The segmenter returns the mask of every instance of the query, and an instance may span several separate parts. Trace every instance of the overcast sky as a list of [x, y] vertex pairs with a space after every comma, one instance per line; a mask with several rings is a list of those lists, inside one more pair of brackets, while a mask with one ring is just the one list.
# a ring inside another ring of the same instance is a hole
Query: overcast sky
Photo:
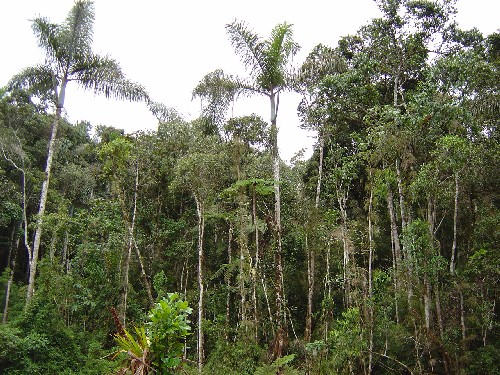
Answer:
[[[244, 21], [261, 36], [267, 37], [274, 26], [284, 21], [293, 24], [294, 38], [303, 48], [294, 60], [298, 66], [313, 47], [320, 42], [334, 47], [341, 36], [354, 33], [371, 19], [380, 15], [374, 0], [309, 0], [305, 1], [275, 0], [180, 0], [176, 1], [160, 0], [125, 1], [121, 0], [95, 0], [94, 51], [115, 58], [129, 78], [144, 85], [154, 99], [179, 110], [188, 120], [199, 116], [200, 100], [191, 101], [191, 92], [205, 74], [220, 68], [227, 73], [245, 76], [242, 64], [234, 52], [227, 37], [224, 26], [236, 19]], [[0, 10], [0, 34], [2, 38], [0, 64], [0, 86], [5, 85], [11, 77], [23, 68], [43, 61], [44, 55], [37, 46], [29, 20], [36, 16], [44, 16], [56, 23], [62, 22], [73, 4], [73, 0], [25, 0], [3, 1]], [[157, 121], [142, 103], [113, 102], [70, 86], [66, 98], [67, 116], [71, 122], [86, 120], [95, 126], [101, 124], [122, 128], [129, 132], [140, 129], [155, 129]], [[314, 134], [309, 134], [299, 129], [296, 108], [299, 100], [298, 95], [288, 94], [281, 98], [278, 118], [280, 154], [286, 161], [304, 146], [309, 149], [315, 140]], [[457, 20], [462, 28], [478, 27], [485, 35], [494, 32], [499, 28], [500, 0], [459, 0]], [[265, 98], [256, 98], [243, 103], [237, 102], [234, 108], [234, 115], [245, 115], [254, 112], [269, 120], [269, 104]]]

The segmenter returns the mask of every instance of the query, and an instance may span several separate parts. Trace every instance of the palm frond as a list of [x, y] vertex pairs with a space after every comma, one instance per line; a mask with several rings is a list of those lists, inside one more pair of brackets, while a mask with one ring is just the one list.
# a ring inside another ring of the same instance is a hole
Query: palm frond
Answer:
[[159, 123], [171, 123], [175, 122], [179, 123], [185, 121], [182, 116], [175, 108], [169, 107], [162, 103], [153, 101], [148, 102], [148, 107], [151, 112], [157, 119]]
[[58, 79], [54, 74], [50, 67], [46, 65], [40, 65], [26, 68], [16, 75], [12, 77], [7, 86], [10, 91], [15, 90], [25, 90], [34, 94], [45, 94], [48, 92], [53, 92], [54, 88], [59, 85]]
[[265, 43], [261, 40], [259, 36], [250, 30], [248, 28], [244, 23], [235, 21], [233, 23], [225, 25], [231, 43], [236, 52], [240, 56], [245, 67], [249, 72], [252, 78], [255, 79], [266, 70], [264, 65], [265, 49]]
[[85, 89], [94, 91], [95, 94], [104, 94], [107, 98], [112, 97], [123, 100], [140, 101], [149, 101], [149, 97], [144, 87], [126, 79], [118, 63], [114, 60], [107, 57], [103, 57], [89, 53], [84, 59], [80, 59], [75, 62], [70, 73], [70, 79], [78, 81]]
[[193, 98], [198, 97], [207, 102], [202, 109], [202, 119], [207, 123], [204, 125], [213, 130], [220, 127], [226, 118], [226, 115], [231, 103], [237, 95], [238, 91], [238, 85], [235, 79], [231, 76], [224, 73], [220, 68], [206, 75], [193, 90]]
[[95, 15], [93, 2], [88, 0], [80, 0], [75, 2], [66, 19], [62, 26], [60, 33], [60, 37], [63, 41], [63, 46], [70, 63], [76, 57], [80, 58], [90, 53], [93, 39], [93, 28]]
[[39, 17], [32, 20], [32, 29], [37, 39], [39, 47], [43, 48], [46, 54], [47, 60], [51, 62], [56, 62], [60, 56], [61, 52], [61, 42], [58, 36], [59, 32], [59, 26], [48, 21], [48, 19], [41, 17]]
[[297, 43], [293, 41], [293, 34], [292, 25], [285, 22], [286, 23], [279, 24], [272, 30], [271, 35], [269, 42], [269, 47], [267, 51], [266, 55], [272, 58], [281, 67], [285, 64], [289, 63], [290, 61], [300, 49], [300, 47]]

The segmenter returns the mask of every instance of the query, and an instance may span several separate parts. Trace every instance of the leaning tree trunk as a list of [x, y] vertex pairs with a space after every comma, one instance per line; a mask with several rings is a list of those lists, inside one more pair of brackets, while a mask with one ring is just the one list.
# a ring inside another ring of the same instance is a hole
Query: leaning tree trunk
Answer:
[[26, 302], [26, 308], [29, 304], [34, 294], [34, 286], [41, 239], [43, 222], [48, 192], [55, 147], [55, 143], [59, 124], [64, 104], [67, 81], [66, 77], [64, 77], [61, 83], [59, 94], [56, 92], [57, 103], [55, 115], [52, 125], [51, 133], [48, 148], [48, 152], [46, 162], [45, 173], [41, 191], [40, 198], [33, 248], [30, 255], [29, 274]]
[[202, 325], [203, 317], [203, 298], [204, 294], [203, 275], [203, 250], [204, 228], [204, 210], [203, 203], [194, 193], [194, 198], [196, 203], [198, 220], [198, 283], [199, 293], [198, 310], [197, 355], [198, 359], [197, 363], [198, 369], [198, 373], [201, 374], [202, 370], [204, 354], [203, 333]]

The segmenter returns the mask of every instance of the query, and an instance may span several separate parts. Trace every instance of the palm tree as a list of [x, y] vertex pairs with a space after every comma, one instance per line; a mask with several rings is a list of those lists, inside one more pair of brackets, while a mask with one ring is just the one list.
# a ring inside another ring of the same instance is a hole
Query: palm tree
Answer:
[[293, 41], [292, 25], [285, 23], [276, 25], [267, 40], [263, 40], [243, 23], [235, 21], [225, 26], [235, 52], [240, 56], [245, 67], [249, 72], [249, 80], [239, 82], [241, 89], [247, 93], [263, 95], [269, 97], [271, 110], [270, 116], [271, 126], [270, 130], [271, 150], [273, 161], [274, 188], [275, 192], [275, 211], [276, 247], [274, 254], [274, 258], [276, 270], [276, 317], [277, 327], [274, 344], [273, 355], [277, 357], [281, 356], [284, 344], [283, 309], [283, 282], [281, 230], [280, 177], [280, 166], [279, 151], [277, 142], [278, 130], [276, 122], [279, 106], [279, 96], [282, 91], [291, 87], [292, 81], [290, 71], [288, 70], [290, 62], [299, 49], [299, 45]]
[[127, 80], [121, 70], [117, 62], [112, 59], [94, 54], [91, 49], [93, 34], [94, 12], [94, 6], [92, 1], [80, 0], [75, 2], [66, 19], [61, 25], [50, 23], [48, 19], [39, 17], [32, 20], [32, 28], [38, 40], [38, 45], [46, 51], [45, 63], [25, 69], [11, 79], [9, 89], [25, 89], [36, 95], [47, 100], [55, 107], [55, 111], [48, 148], [44, 179], [42, 185], [36, 226], [34, 242], [29, 254], [29, 278], [26, 302], [28, 306], [34, 292], [34, 284], [41, 238], [43, 222], [57, 132], [65, 101], [66, 88], [69, 82], [74, 81], [80, 84], [83, 88], [92, 90], [97, 94], [103, 94], [107, 97], [132, 100], [148, 100], [148, 95], [143, 87]]

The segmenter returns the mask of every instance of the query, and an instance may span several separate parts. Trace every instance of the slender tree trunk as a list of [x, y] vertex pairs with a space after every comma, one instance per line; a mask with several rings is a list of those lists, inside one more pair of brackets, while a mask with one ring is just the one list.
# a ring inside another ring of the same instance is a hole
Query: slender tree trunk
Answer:
[[[69, 259], [68, 248], [69, 240], [68, 231], [69, 230], [65, 229], [64, 234], [63, 244], [62, 259], [62, 266], [68, 273], [70, 269], [69, 264]], [[73, 215], [73, 205], [70, 204], [68, 211], [68, 215], [70, 219]]]
[[351, 251], [348, 237], [347, 216], [347, 209], [346, 205], [347, 201], [347, 197], [344, 195], [341, 196], [337, 188], [337, 196], [340, 210], [341, 218], [341, 231], [343, 246], [343, 270], [344, 297], [345, 307], [348, 308], [351, 306], [351, 260], [350, 253]]
[[458, 172], [455, 175], [455, 185], [454, 208], [453, 231], [453, 239], [451, 255], [450, 268], [450, 273], [454, 275], [456, 267], [457, 245], [457, 232], [458, 210], [459, 188], [459, 177]]
[[256, 342], [258, 340], [258, 336], [259, 318], [258, 313], [257, 290], [257, 278], [260, 272], [259, 267], [260, 256], [259, 255], [259, 234], [257, 218], [256, 201], [256, 197], [255, 182], [254, 184], [252, 194], [252, 220], [255, 232], [255, 263], [254, 268], [252, 271], [252, 295], [254, 307], [255, 338]]
[[133, 239], [134, 245], [139, 262], [141, 270], [141, 273], [148, 297], [148, 298], [150, 305], [154, 305], [154, 299], [153, 297], [151, 284], [148, 277], [144, 264], [144, 259], [140, 250], [136, 242], [135, 238]]
[[[407, 223], [407, 215], [405, 207], [405, 200], [403, 188], [402, 181], [400, 166], [400, 162], [399, 158], [397, 159], [396, 160], [396, 170], [398, 189], [399, 199], [400, 205], [401, 223], [401, 227], [403, 231], [406, 227]], [[403, 246], [404, 248], [404, 243]], [[404, 254], [404, 249], [403, 252]]]
[[16, 139], [21, 150], [20, 154], [21, 162], [21, 166], [18, 166], [16, 162], [11, 158], [7, 154], [4, 148], [0, 144], [4, 158], [17, 170], [21, 173], [21, 183], [22, 199], [21, 203], [22, 209], [22, 222], [18, 225], [23, 227], [23, 235], [24, 245], [28, 258], [28, 268], [31, 263], [32, 254], [30, 245], [28, 241], [28, 232], [27, 209], [26, 179], [24, 156], [22, 152], [22, 147], [21, 142], [18, 137], [16, 133], [14, 132]]
[[[307, 307], [305, 335], [305, 341], [310, 343], [312, 332], [312, 321], [313, 307], [314, 285], [315, 281], [314, 277], [315, 269], [315, 255], [314, 242], [312, 247], [307, 241], [306, 243], [307, 259], [307, 276], [308, 284]], [[323, 168], [324, 148], [324, 138], [320, 131], [319, 138], [319, 156], [318, 177], [316, 189], [315, 204], [315, 209], [318, 210], [320, 201]]]
[[460, 305], [460, 310], [461, 314], [460, 319], [462, 338], [462, 348], [463, 352], [465, 352], [467, 348], [466, 341], [466, 333], [465, 314], [464, 301], [463, 294], [462, 290], [459, 289]]
[[316, 189], [315, 204], [315, 208], [318, 209], [319, 207], [321, 191], [322, 181], [323, 170], [324, 150], [324, 137], [320, 132], [319, 139], [319, 158], [318, 173], [318, 177]]
[[34, 294], [34, 287], [42, 233], [42, 229], [50, 179], [53, 159], [54, 155], [56, 138], [65, 98], [65, 93], [67, 82], [66, 77], [64, 77], [61, 83], [59, 94], [57, 96], [57, 104], [55, 116], [52, 125], [51, 133], [48, 148], [44, 178], [42, 185], [36, 226], [35, 235], [32, 252], [31, 252], [29, 268], [29, 276], [26, 301], [26, 306], [27, 308]]
[[431, 325], [431, 283], [428, 276], [426, 274], [424, 277], [423, 284], [424, 289], [423, 291], [424, 311], [425, 325], [428, 333], [429, 331], [430, 333]]
[[[134, 191], [133, 208], [131, 222], [129, 226], [127, 218], [126, 220], [128, 228], [128, 241], [126, 257], [124, 265], [124, 278], [122, 288], [123, 292], [122, 299], [122, 304], [120, 310], [120, 317], [124, 326], [126, 325], [126, 317], [127, 303], [129, 283], [129, 273], [132, 250], [134, 243], [134, 234], [136, 214], [137, 206], [138, 174], [138, 167], [136, 164], [136, 182], [134, 186]], [[125, 203], [123, 198], [122, 203], [125, 211]]]
[[[229, 340], [230, 315], [230, 311], [231, 289], [231, 276], [230, 274], [226, 276], [227, 289], [226, 302], [226, 330], [225, 334], [226, 340]], [[228, 257], [228, 264], [231, 265], [232, 263], [232, 252], [231, 248], [232, 248], [233, 227], [231, 223], [228, 231], [228, 245], [227, 249]]]
[[305, 327], [304, 340], [306, 343], [311, 341], [312, 329], [313, 298], [314, 288], [314, 251], [309, 243], [307, 232], [305, 238], [305, 244], [307, 255], [307, 277], [308, 285], [307, 300], [306, 321]]
[[244, 323], [247, 319], [247, 290], [246, 286], [247, 282], [247, 274], [248, 260], [247, 253], [248, 253], [246, 232], [245, 211], [243, 200], [243, 197], [240, 197], [239, 208], [239, 225], [238, 242], [240, 250], [239, 269], [239, 279], [240, 301], [240, 321]]
[[[368, 374], [372, 374], [373, 362], [373, 336], [374, 318], [373, 295], [373, 278], [372, 269], [374, 248], [373, 227], [372, 219], [373, 207], [373, 186], [371, 186], [370, 191], [368, 221], [369, 249], [368, 276], [368, 284], [369, 306], [369, 323], [370, 327], [369, 338], [369, 351], [368, 370]], [[371, 170], [370, 172], [370, 181], [371, 179]]]
[[10, 267], [10, 271], [9, 276], [6, 287], [5, 296], [5, 301], [2, 319], [2, 323], [5, 324], [7, 321], [8, 312], [10, 297], [11, 287], [13, 282], [15, 269], [16, 265], [17, 251], [19, 247], [20, 239], [16, 232], [21, 229], [22, 223], [23, 222], [19, 222], [18, 229], [14, 226], [12, 230], [11, 237], [9, 253], [8, 258], [8, 267]]
[[203, 272], [204, 259], [203, 252], [204, 228], [204, 211], [203, 202], [194, 193], [194, 198], [196, 203], [198, 220], [198, 286], [199, 290], [198, 313], [197, 349], [197, 357], [198, 373], [201, 374], [203, 365], [204, 351], [203, 324], [203, 299], [204, 295]]
[[281, 216], [280, 176], [280, 164], [278, 144], [277, 140], [278, 136], [278, 129], [276, 124], [277, 110], [276, 100], [280, 94], [270, 93], [271, 115], [271, 141], [273, 165], [274, 188], [275, 194], [275, 222], [276, 244], [274, 254], [274, 258], [276, 277], [275, 283], [276, 305], [276, 329], [274, 346], [273, 351], [273, 358], [281, 357], [284, 349], [285, 341], [284, 312], [284, 286], [283, 277], [282, 254], [282, 239]]
[[395, 212], [393, 195], [392, 190], [388, 186], [387, 202], [390, 221], [391, 231], [391, 236], [394, 246], [394, 250], [396, 270], [394, 271], [400, 271], [402, 259], [401, 256], [401, 247], [400, 243], [398, 230], [396, 216]]
[[325, 315], [325, 323], [324, 340], [328, 340], [329, 328], [329, 320], [334, 318], [331, 313], [332, 307], [330, 305], [332, 301], [332, 292], [331, 283], [330, 268], [331, 246], [331, 240], [329, 240], [327, 246], [326, 261], [325, 282], [325, 286], [326, 298], [328, 301], [328, 309]]

